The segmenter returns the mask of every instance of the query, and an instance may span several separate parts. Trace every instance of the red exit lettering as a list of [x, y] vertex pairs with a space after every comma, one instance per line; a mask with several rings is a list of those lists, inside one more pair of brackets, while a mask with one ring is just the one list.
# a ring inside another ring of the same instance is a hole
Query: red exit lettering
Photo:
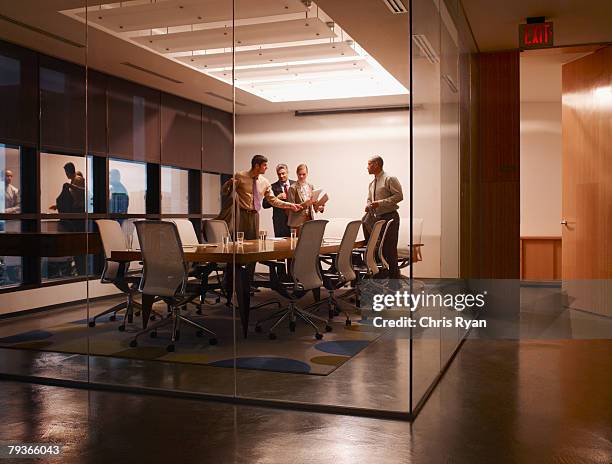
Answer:
[[553, 45], [553, 29], [551, 21], [546, 23], [526, 24], [522, 25], [521, 41], [521, 47], [528, 48], [549, 47]]

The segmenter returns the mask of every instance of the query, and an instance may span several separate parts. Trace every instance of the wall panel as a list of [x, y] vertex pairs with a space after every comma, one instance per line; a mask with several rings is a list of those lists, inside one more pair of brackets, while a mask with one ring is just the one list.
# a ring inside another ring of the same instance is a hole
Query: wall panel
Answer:
[[202, 161], [202, 105], [168, 94], [162, 93], [161, 98], [161, 158], [162, 164], [185, 168], [200, 170]]

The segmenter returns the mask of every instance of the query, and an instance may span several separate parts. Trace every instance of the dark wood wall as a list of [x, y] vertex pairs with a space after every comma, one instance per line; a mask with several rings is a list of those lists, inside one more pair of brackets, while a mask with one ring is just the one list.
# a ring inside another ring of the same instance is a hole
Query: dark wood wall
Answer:
[[519, 51], [515, 51], [476, 54], [461, 65], [471, 67], [470, 101], [462, 102], [462, 120], [472, 122], [468, 126], [469, 147], [465, 150], [466, 139], [462, 138], [462, 249], [462, 276], [474, 278], [518, 279], [520, 274], [520, 138]]
[[[85, 69], [81, 66], [34, 52], [12, 44], [0, 41], [0, 100], [2, 107], [0, 114], [0, 143], [37, 147], [42, 151], [48, 151], [83, 155], [87, 128], [88, 152], [98, 156], [106, 156], [225, 174], [233, 174], [233, 118], [231, 114], [138, 84], [89, 69], [86, 77]], [[85, 112], [85, 100], [87, 94], [87, 118]]]

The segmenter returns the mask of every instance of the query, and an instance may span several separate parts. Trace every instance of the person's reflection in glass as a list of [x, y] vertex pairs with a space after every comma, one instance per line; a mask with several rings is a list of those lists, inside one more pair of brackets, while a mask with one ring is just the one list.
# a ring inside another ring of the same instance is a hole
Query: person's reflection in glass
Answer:
[[[71, 181], [63, 184], [62, 189], [56, 200], [56, 204], [50, 206], [49, 209], [56, 210], [61, 214], [66, 213], [85, 213], [85, 179], [81, 171], [77, 171], [74, 163], [69, 162], [64, 165], [65, 176]], [[85, 255], [77, 255], [72, 257], [60, 258], [48, 258], [49, 262], [49, 278], [84, 275], [86, 268], [86, 264]], [[58, 232], [81, 232], [85, 230], [85, 221], [78, 219], [65, 219], [61, 218], [58, 223]]]
[[13, 177], [13, 172], [10, 170], [5, 170], [5, 206], [4, 213], [11, 214], [17, 214], [21, 212], [20, 205], [20, 196], [19, 189], [12, 185]]
[[111, 213], [127, 214], [129, 205], [129, 196], [127, 190], [121, 181], [121, 172], [117, 169], [111, 169], [109, 175], [110, 210]]

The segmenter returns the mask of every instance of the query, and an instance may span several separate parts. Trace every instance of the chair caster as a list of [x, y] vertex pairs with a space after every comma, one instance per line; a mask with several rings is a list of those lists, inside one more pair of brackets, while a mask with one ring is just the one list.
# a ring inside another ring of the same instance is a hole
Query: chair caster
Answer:
[[88, 323], [88, 326], [91, 327], [95, 327], [95, 321], [92, 321]]
[[255, 328], [255, 332], [257, 333], [261, 333], [262, 331], [262, 327], [260, 325], [256, 325]]
[[324, 336], [320, 333], [316, 333], [315, 336], [315, 337], [317, 340], [321, 340], [323, 337]]
[[115, 321], [116, 319], [116, 315], [112, 315], [109, 317], [109, 321]]
[[120, 325], [118, 328], [119, 331], [121, 332], [125, 332], [126, 328], [124, 325]]
[[275, 333], [269, 333], [268, 338], [271, 340], [275, 340], [277, 337]]
[[130, 340], [129, 346], [133, 348], [137, 347], [138, 345], [138, 344], [137, 340], [132, 340], [131, 342]]
[[348, 318], [345, 322], [346, 327], [347, 326], [351, 326], [352, 325], [352, 321], [349, 319]]
[[220, 296], [219, 298], [218, 296], [215, 300], [215, 304], [219, 304], [221, 300]]
[[325, 331], [327, 332], [331, 332], [333, 329], [330, 325], [326, 325], [325, 327]]
[[209, 344], [212, 345], [217, 345], [218, 341], [216, 338], [210, 338], [209, 340]]
[[289, 325], [289, 329], [291, 332], [295, 332], [296, 328], [296, 323], [294, 322], [290, 322]]
[[175, 345], [173, 344], [171, 344], [167, 346], [166, 349], [169, 352], [174, 352], [175, 350]]
[[153, 339], [157, 338], [157, 332], [155, 331], [151, 331], [149, 335], [151, 339], [152, 337]]

